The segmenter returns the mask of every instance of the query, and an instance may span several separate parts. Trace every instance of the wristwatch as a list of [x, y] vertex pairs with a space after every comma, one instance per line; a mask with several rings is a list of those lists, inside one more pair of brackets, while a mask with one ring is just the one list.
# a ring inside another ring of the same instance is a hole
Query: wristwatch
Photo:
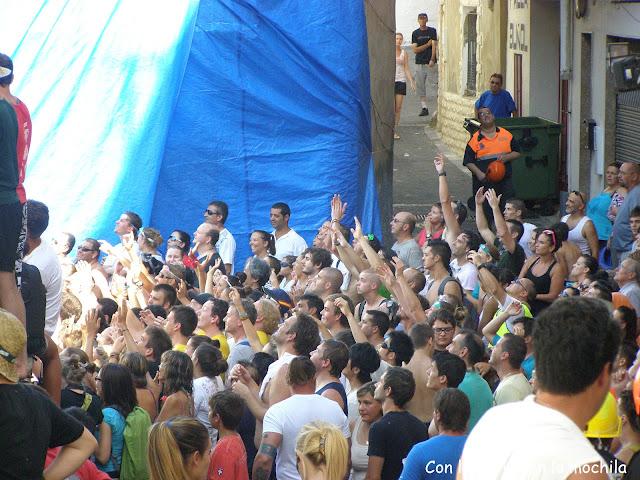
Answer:
[[442, 172], [441, 172], [437, 175], [440, 176], [446, 176], [446, 172], [444, 171]]

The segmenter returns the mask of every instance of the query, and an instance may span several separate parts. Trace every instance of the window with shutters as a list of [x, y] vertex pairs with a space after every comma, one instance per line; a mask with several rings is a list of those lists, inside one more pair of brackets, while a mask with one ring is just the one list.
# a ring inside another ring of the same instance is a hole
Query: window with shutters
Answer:
[[476, 91], [477, 57], [477, 12], [474, 10], [469, 12], [466, 16], [464, 24], [464, 68], [463, 76], [465, 95], [475, 96]]

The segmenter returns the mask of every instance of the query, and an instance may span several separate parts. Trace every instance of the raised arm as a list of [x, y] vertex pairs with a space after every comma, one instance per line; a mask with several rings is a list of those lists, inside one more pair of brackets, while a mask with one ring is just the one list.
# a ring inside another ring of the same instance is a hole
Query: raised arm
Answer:
[[258, 352], [262, 351], [262, 345], [260, 341], [254, 324], [252, 324], [242, 304], [242, 300], [238, 291], [233, 287], [229, 292], [229, 297], [235, 307], [242, 322], [243, 328], [251, 347], [254, 352]]
[[367, 341], [366, 337], [363, 332], [362, 329], [356, 320], [347, 303], [344, 298], [336, 298], [334, 301], [334, 305], [344, 314], [348, 321], [351, 331], [356, 343], [366, 343]]
[[500, 200], [502, 195], [497, 196], [494, 189], [489, 189], [485, 194], [486, 199], [491, 207], [496, 228], [496, 234], [503, 244], [509, 253], [514, 253], [517, 244], [514, 238], [512, 237], [500, 208]]
[[368, 241], [364, 236], [362, 230], [361, 224], [357, 217], [354, 217], [355, 228], [351, 230], [354, 237], [356, 239], [363, 250], [371, 268], [376, 269], [382, 262], [382, 260], [375, 251], [370, 245]]
[[485, 195], [484, 187], [480, 187], [475, 195], [475, 207], [476, 225], [479, 232], [482, 237], [487, 244], [494, 245], [495, 235], [490, 229], [483, 209], [483, 204], [485, 199]]
[[439, 198], [441, 205], [446, 227], [446, 241], [451, 245], [461, 232], [460, 226], [454, 214], [449, 193], [448, 183], [446, 179], [445, 162], [445, 158], [442, 153], [438, 153], [434, 160], [434, 165], [438, 174], [439, 186]]

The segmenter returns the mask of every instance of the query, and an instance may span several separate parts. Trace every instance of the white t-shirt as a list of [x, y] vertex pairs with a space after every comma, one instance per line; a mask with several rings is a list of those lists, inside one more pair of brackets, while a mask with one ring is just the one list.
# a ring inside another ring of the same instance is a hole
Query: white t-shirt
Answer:
[[518, 402], [522, 400], [532, 393], [532, 388], [524, 374], [520, 373], [508, 376], [502, 380], [501, 380], [494, 394], [494, 400], [496, 405], [500, 405], [511, 402]]
[[295, 448], [297, 436], [303, 426], [314, 421], [323, 421], [337, 426], [346, 438], [350, 438], [350, 431], [347, 418], [336, 402], [315, 394], [296, 394], [270, 407], [265, 414], [263, 426], [263, 433], [271, 432], [281, 434], [282, 439], [276, 458], [276, 471], [278, 480], [299, 480], [300, 476], [297, 470]]
[[345, 292], [348, 288], [350, 283], [350, 273], [348, 269], [342, 261], [334, 254], [332, 254], [332, 267], [338, 269], [343, 275], [343, 282], [341, 286], [341, 290]]
[[[305, 250], [308, 248], [307, 243], [295, 230], [291, 229], [290, 231], [276, 239], [275, 243], [276, 249], [275, 257], [282, 261], [285, 256], [290, 255], [298, 256]], [[275, 231], [272, 232], [275, 238]]]
[[519, 242], [520, 245], [523, 249], [527, 258], [533, 254], [529, 247], [529, 241], [531, 237], [532, 231], [537, 227], [533, 224], [529, 223], [523, 223], [524, 232]]
[[42, 240], [40, 245], [23, 258], [25, 262], [38, 268], [40, 272], [42, 282], [46, 290], [46, 303], [45, 332], [52, 336], [58, 323], [62, 294], [62, 271], [58, 257], [52, 247], [46, 242]]
[[291, 353], [285, 352], [279, 359], [269, 365], [267, 372], [264, 378], [260, 387], [259, 394], [260, 398], [262, 398], [263, 394], [271, 380], [274, 378], [281, 367], [286, 364], [288, 365], [295, 356]]
[[224, 390], [224, 385], [222, 379], [218, 376], [213, 379], [205, 376], [193, 380], [193, 396], [195, 416], [208, 430], [213, 448], [216, 445], [218, 432], [217, 429], [213, 428], [209, 420], [209, 411], [210, 413], [209, 402], [210, 398], [216, 393]]
[[[225, 228], [219, 232], [219, 238], [215, 246], [217, 251], [221, 258], [224, 264], [231, 264], [233, 269], [235, 253], [236, 249], [236, 243], [233, 235]], [[229, 274], [234, 273], [233, 272], [226, 272]]]
[[473, 291], [478, 283], [478, 274], [477, 267], [471, 262], [467, 262], [461, 266], [458, 265], [458, 260], [454, 258], [450, 263], [450, 266], [453, 277], [457, 279], [461, 284], [464, 290]]
[[513, 480], [564, 480], [578, 467], [594, 462], [599, 462], [604, 470], [606, 465], [580, 429], [572, 420], [560, 412], [536, 403], [533, 394], [521, 402], [511, 403], [491, 408], [482, 417], [468, 436], [458, 469], [459, 478], [465, 480]]

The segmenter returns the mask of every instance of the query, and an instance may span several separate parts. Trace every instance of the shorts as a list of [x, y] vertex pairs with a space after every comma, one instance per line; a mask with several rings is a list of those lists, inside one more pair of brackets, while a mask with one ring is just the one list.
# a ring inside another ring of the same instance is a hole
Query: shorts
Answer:
[[22, 260], [26, 238], [26, 202], [23, 206], [19, 201], [11, 204], [0, 205], [0, 272], [12, 272], [21, 273], [22, 267]]
[[395, 88], [394, 90], [396, 95], [402, 95], [406, 96], [406, 82], [395, 81]]

